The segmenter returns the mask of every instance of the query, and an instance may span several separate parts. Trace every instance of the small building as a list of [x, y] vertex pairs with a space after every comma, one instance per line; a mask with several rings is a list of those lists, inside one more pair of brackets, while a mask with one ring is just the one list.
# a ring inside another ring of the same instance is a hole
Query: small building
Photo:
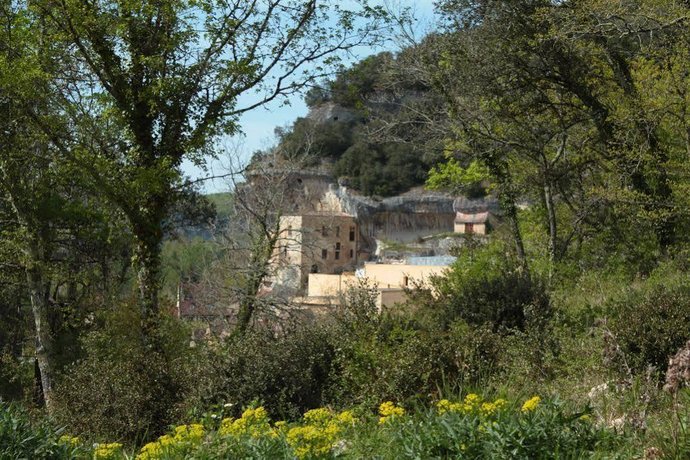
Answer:
[[491, 228], [491, 215], [489, 211], [473, 213], [464, 213], [458, 212], [455, 219], [454, 226], [455, 233], [471, 234], [484, 235], [488, 234]]
[[472, 199], [464, 197], [458, 197], [454, 203], [454, 210], [456, 214], [454, 222], [454, 232], [459, 233], [466, 234], [487, 235], [497, 220], [497, 214], [499, 210], [499, 206], [497, 200], [491, 197]]

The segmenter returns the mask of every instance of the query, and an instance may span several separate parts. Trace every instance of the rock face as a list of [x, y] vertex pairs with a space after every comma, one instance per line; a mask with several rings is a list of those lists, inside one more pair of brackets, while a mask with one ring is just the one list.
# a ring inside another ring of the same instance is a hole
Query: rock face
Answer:
[[[376, 199], [364, 196], [339, 183], [324, 169], [305, 169], [298, 172], [292, 171], [286, 181], [288, 186], [284, 192], [288, 198], [289, 208], [284, 210], [284, 215], [302, 215], [314, 212], [327, 213], [343, 213], [355, 217], [358, 223], [362, 251], [374, 254], [382, 242], [412, 243], [421, 242], [425, 236], [453, 232], [455, 215], [454, 204], [454, 197], [445, 193], [428, 191], [420, 187], [400, 195], [383, 199]], [[251, 186], [262, 186], [264, 181], [271, 181], [270, 174], [254, 180]], [[285, 180], [285, 175], [277, 171], [274, 173]]]
[[317, 123], [322, 124], [328, 122], [337, 121], [346, 123], [360, 119], [362, 115], [358, 115], [356, 111], [339, 105], [332, 102], [327, 102], [312, 108], [307, 116], [310, 119]]
[[343, 212], [355, 216], [359, 222], [361, 234], [365, 239], [374, 240], [388, 240], [400, 242], [415, 242], [428, 235], [448, 232], [452, 232], [455, 213], [453, 209], [453, 197], [443, 193], [426, 191], [422, 189], [417, 189], [398, 196], [378, 200], [360, 195], [341, 185], [333, 185], [325, 197], [325, 201], [338, 202], [338, 208], [332, 211]]

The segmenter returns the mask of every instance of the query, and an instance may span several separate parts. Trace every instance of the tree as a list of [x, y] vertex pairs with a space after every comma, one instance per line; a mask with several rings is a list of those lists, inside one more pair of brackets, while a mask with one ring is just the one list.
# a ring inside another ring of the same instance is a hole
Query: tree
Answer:
[[70, 327], [68, 317], [78, 317], [83, 298], [97, 290], [104, 298], [111, 290], [109, 272], [120, 255], [118, 248], [127, 235], [110, 236], [119, 219], [85, 188], [81, 173], [60, 160], [58, 152], [47, 136], [34, 125], [32, 115], [56, 119], [60, 116], [50, 102], [53, 63], [50, 51], [32, 33], [30, 16], [14, 5], [4, 3], [0, 12], [2, 36], [0, 40], [0, 195], [3, 218], [3, 228], [0, 249], [14, 256], [6, 259], [11, 268], [24, 272], [26, 295], [17, 300], [20, 306], [30, 303], [35, 335], [35, 356], [43, 399], [49, 412], [53, 409], [53, 374], [61, 361], [74, 359], [66, 342], [62, 340], [63, 349], [57, 350], [54, 345]]
[[[71, 125], [55, 128], [42, 120], [37, 121], [67, 158], [85, 170], [102, 193], [125, 214], [135, 238], [135, 260], [144, 318], [154, 318], [158, 308], [160, 246], [163, 235], [162, 222], [183, 188], [180, 166], [185, 158], [203, 166], [206, 157], [214, 153], [215, 141], [221, 136], [239, 132], [238, 118], [242, 113], [297, 92], [327, 72], [323, 66], [334, 63], [336, 53], [376, 40], [382, 11], [363, 5], [358, 13], [339, 7], [317, 6], [316, 1], [272, 0], [266, 2], [240, 1], [72, 2], [43, 0], [31, 4], [45, 26], [46, 39], [68, 44], [73, 53], [59, 76], [63, 84], [56, 96], [64, 112], [72, 116]], [[64, 134], [76, 130], [80, 150], [75, 153], [64, 146], [72, 141]], [[256, 99], [246, 103], [246, 96], [254, 92], [259, 93]]]

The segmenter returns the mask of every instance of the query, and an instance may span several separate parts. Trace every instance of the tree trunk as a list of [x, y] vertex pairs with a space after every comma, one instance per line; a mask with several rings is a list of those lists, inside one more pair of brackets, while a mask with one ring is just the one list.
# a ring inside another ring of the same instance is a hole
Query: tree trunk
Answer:
[[41, 245], [34, 241], [29, 241], [28, 255], [31, 259], [28, 263], [26, 269], [26, 275], [35, 327], [36, 338], [35, 345], [35, 354], [39, 369], [44, 402], [48, 413], [52, 415], [54, 408], [54, 403], [52, 385], [53, 378], [51, 361], [52, 341], [48, 319], [48, 309], [49, 305], [48, 290], [41, 265], [42, 255]]
[[549, 281], [552, 277], [554, 268], [557, 258], [557, 226], [556, 213], [554, 204], [552, 187], [550, 181], [547, 177], [543, 187], [543, 196], [547, 214], [547, 218], [549, 229], [548, 251], [549, 255]]
[[141, 233], [135, 233], [137, 237], [135, 248], [135, 267], [137, 274], [139, 293], [140, 306], [142, 313], [142, 319], [145, 323], [151, 321], [157, 314], [159, 310], [159, 299], [158, 297], [160, 285], [160, 247], [161, 239], [156, 237], [155, 234], [143, 234]]
[[508, 219], [510, 226], [514, 242], [516, 253], [518, 260], [519, 268], [525, 275], [529, 276], [529, 269], [525, 251], [517, 214], [517, 206], [511, 192], [505, 194], [501, 194], [500, 203], [502, 209]]

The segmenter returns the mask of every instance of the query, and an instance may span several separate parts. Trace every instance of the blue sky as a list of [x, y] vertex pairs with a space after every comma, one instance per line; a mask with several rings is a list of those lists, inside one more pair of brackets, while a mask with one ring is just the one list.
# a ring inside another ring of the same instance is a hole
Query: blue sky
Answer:
[[[225, 139], [222, 143], [225, 151], [217, 160], [209, 161], [205, 172], [186, 161], [182, 166], [184, 174], [194, 179], [225, 174], [248, 160], [253, 152], [273, 145], [275, 140], [274, 131], [276, 127], [289, 125], [297, 118], [306, 115], [307, 109], [300, 94], [289, 98], [289, 105], [285, 105], [281, 100], [244, 114], [239, 120], [242, 134], [229, 139]], [[420, 36], [429, 28], [433, 18], [433, 0], [399, 0], [395, 4], [412, 8], [418, 21], [417, 32]], [[385, 50], [396, 51], [398, 47], [395, 42], [390, 42], [381, 48], [362, 47], [354, 50], [354, 56], [345, 62], [354, 62], [372, 54]], [[204, 181], [203, 192], [212, 193], [228, 191], [230, 188], [228, 180], [217, 179]], [[246, 95], [239, 101], [246, 104], [252, 102], [253, 95]], [[392, 2], [384, 0], [373, 2], [379, 4]]]

